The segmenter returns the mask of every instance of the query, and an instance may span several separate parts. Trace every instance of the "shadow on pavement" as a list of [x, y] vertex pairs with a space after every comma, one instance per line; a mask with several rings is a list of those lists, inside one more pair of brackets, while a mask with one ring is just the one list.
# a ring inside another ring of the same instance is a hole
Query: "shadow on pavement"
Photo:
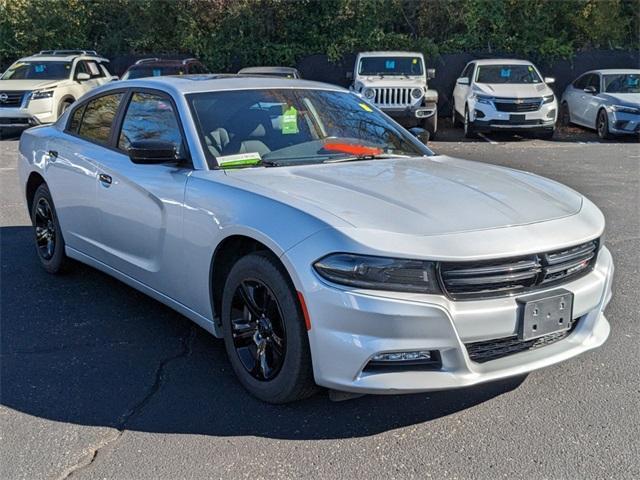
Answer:
[[100, 272], [79, 264], [66, 276], [51, 276], [41, 269], [35, 254], [29, 227], [5, 227], [0, 229], [1, 293], [1, 379], [0, 400], [3, 405], [27, 414], [60, 422], [149, 432], [197, 434], [220, 436], [248, 435], [284, 439], [328, 439], [366, 436], [439, 418], [473, 406], [517, 388], [524, 381], [522, 377], [462, 390], [405, 396], [369, 396], [341, 403], [331, 403], [324, 391], [308, 400], [285, 406], [268, 405], [253, 399], [238, 384], [228, 363], [223, 344], [170, 309]]

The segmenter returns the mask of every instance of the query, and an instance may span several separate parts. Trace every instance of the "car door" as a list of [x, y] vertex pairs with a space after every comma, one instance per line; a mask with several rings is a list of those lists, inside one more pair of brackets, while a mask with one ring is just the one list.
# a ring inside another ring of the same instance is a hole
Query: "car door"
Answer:
[[570, 116], [572, 122], [576, 123], [580, 123], [580, 115], [578, 111], [580, 108], [588, 75], [583, 75], [578, 78], [566, 88], [563, 99], [567, 104]]
[[584, 76], [579, 84], [578, 83], [580, 90], [577, 95], [577, 100], [572, 111], [572, 117], [576, 123], [583, 125], [588, 125], [587, 120], [585, 116], [588, 102], [589, 102], [592, 95], [584, 90], [592, 83], [593, 74], [589, 73]]
[[601, 99], [599, 95], [601, 91], [601, 78], [599, 74], [595, 73], [590, 75], [586, 89], [591, 87], [594, 89], [594, 93], [585, 93], [585, 97], [583, 117], [584, 123], [588, 128], [596, 128], [596, 121]]
[[71, 248], [95, 258], [99, 252], [99, 213], [96, 203], [96, 181], [98, 174], [96, 160], [110, 152], [106, 147], [111, 137], [111, 131], [124, 91], [116, 91], [90, 99], [74, 107], [70, 114], [65, 130], [51, 139], [48, 146], [49, 152], [49, 163], [46, 174], [67, 247]]
[[475, 64], [470, 62], [465, 68], [461, 74], [459, 78], [465, 78], [468, 80], [468, 84], [461, 84], [456, 81], [456, 85], [454, 89], [453, 95], [455, 107], [457, 113], [461, 116], [465, 115], [464, 114], [467, 97], [469, 93], [471, 81], [472, 81]]
[[179, 291], [184, 287], [182, 265], [182, 230], [183, 204], [186, 181], [192, 170], [190, 162], [186, 161], [163, 164], [137, 164], [132, 162], [127, 152], [132, 145], [141, 140], [160, 140], [175, 143], [180, 158], [188, 158], [188, 152], [174, 102], [167, 94], [154, 90], [131, 90], [124, 102], [117, 128], [112, 140], [113, 152], [97, 161], [98, 172], [96, 200], [100, 213], [100, 241], [102, 248], [100, 260], [123, 273], [176, 300], [181, 296]]

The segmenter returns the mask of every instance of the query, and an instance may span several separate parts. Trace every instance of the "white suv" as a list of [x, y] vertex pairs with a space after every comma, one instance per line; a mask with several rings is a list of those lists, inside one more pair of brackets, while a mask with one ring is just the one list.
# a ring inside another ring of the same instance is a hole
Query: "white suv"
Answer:
[[46, 50], [34, 55], [20, 59], [9, 67], [0, 78], [0, 133], [6, 129], [26, 128], [34, 125], [54, 122], [74, 101], [90, 90], [117, 78], [110, 73], [106, 66], [108, 60], [97, 55], [96, 51], [76, 50]]
[[466, 137], [472, 137], [477, 132], [488, 132], [493, 130], [532, 131], [544, 138], [550, 138], [554, 132], [558, 109], [556, 97], [548, 85], [554, 83], [554, 78], [542, 78], [537, 68], [529, 61], [506, 59], [474, 60], [467, 64], [457, 81], [453, 94], [452, 118], [454, 125], [462, 119]]
[[406, 127], [420, 126], [428, 131], [432, 139], [435, 135], [437, 130], [437, 109], [438, 93], [434, 90], [428, 89], [427, 81], [435, 76], [435, 69], [426, 69], [423, 53], [414, 52], [384, 51], [376, 52], [360, 52], [357, 56], [353, 73], [349, 72], [347, 77], [353, 80], [350, 89], [361, 95], [384, 112]]

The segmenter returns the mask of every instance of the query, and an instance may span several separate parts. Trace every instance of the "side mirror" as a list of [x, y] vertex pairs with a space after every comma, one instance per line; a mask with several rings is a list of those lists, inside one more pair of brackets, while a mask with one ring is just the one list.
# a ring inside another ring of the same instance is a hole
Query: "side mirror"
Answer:
[[81, 72], [76, 75], [76, 80], [79, 81], [83, 81], [90, 80], [91, 76], [87, 73]]
[[596, 90], [594, 86], [588, 86], [582, 90], [586, 93], [593, 95], [597, 94], [596, 93]]
[[353, 78], [353, 73], [352, 71], [348, 71], [347, 73], [346, 71], [346, 79], [348, 80], [352, 80]]
[[457, 79], [456, 83], [460, 85], [469, 85], [469, 78], [467, 77], [461, 77]]
[[427, 75], [427, 79], [431, 79], [435, 78], [436, 74], [436, 69], [434, 68], [428, 68], [426, 71]]
[[555, 78], [553, 77], [546, 77], [545, 76], [544, 81], [547, 84], [551, 84], [555, 83]]
[[175, 143], [157, 140], [142, 140], [144, 141], [133, 142], [128, 150], [129, 157], [132, 162], [138, 164], [157, 164], [173, 162], [177, 162], [177, 149]]
[[418, 127], [414, 127], [409, 129], [409, 132], [413, 135], [424, 144], [426, 145], [429, 141], [430, 135], [428, 131], [422, 128]]

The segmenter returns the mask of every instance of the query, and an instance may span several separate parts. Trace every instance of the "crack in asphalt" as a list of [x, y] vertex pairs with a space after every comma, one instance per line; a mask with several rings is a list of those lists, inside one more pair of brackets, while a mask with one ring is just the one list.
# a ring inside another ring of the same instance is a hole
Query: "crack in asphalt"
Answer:
[[125, 431], [130, 421], [138, 416], [162, 386], [164, 381], [166, 368], [171, 362], [191, 356], [193, 344], [196, 334], [195, 326], [192, 325], [185, 336], [181, 337], [181, 347], [180, 352], [175, 355], [166, 358], [161, 361], [156, 369], [153, 383], [141, 400], [119, 417], [115, 427], [116, 431], [108, 437], [104, 438], [96, 445], [89, 448], [86, 454], [76, 463], [65, 470], [56, 480], [63, 480], [68, 479], [75, 475], [79, 472], [90, 467], [94, 462], [102, 449], [118, 441]]

